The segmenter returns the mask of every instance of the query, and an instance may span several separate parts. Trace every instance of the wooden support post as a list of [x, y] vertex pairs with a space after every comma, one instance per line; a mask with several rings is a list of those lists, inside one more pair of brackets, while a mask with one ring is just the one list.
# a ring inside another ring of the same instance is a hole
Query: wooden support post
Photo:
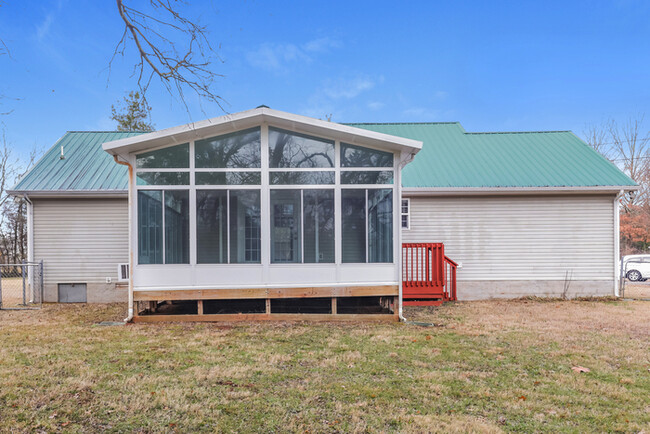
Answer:
[[269, 315], [271, 314], [271, 299], [268, 299], [267, 297], [265, 305], [266, 307], [266, 314]]
[[151, 313], [156, 313], [157, 307], [157, 302], [155, 301], [150, 301], [149, 304], [149, 309]]
[[331, 300], [331, 313], [334, 315], [338, 314], [337, 313], [337, 297], [332, 297]]
[[199, 315], [203, 315], [203, 300], [198, 300], [197, 303], [197, 314]]

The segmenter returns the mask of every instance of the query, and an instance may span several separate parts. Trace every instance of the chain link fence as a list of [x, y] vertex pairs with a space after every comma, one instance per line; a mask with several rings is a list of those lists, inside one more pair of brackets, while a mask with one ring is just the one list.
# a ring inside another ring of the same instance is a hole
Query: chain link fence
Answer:
[[20, 309], [41, 308], [43, 300], [43, 261], [38, 262], [24, 262], [20, 264], [0, 264], [0, 309]]

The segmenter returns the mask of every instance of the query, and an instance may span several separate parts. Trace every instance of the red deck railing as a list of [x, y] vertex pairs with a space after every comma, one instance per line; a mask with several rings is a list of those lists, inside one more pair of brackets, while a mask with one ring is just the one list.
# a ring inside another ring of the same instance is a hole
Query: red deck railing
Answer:
[[456, 276], [457, 264], [444, 255], [444, 243], [403, 243], [402, 248], [402, 271], [403, 305], [440, 305], [443, 301], [456, 301]]

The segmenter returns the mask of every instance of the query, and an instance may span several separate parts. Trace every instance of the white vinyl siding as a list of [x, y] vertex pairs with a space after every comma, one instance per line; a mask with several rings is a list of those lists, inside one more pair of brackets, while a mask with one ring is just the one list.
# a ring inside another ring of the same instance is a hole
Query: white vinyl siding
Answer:
[[503, 196], [481, 197], [410, 197], [411, 228], [402, 234], [404, 242], [444, 242], [446, 255], [463, 266], [458, 272], [458, 280], [572, 280], [614, 280], [614, 196], [596, 195], [566, 196]]
[[33, 199], [34, 209], [34, 260], [44, 260], [44, 282], [46, 286], [62, 283], [106, 283], [106, 277], [111, 277], [113, 286], [118, 279], [117, 264], [129, 262], [128, 253], [128, 211], [126, 199]]

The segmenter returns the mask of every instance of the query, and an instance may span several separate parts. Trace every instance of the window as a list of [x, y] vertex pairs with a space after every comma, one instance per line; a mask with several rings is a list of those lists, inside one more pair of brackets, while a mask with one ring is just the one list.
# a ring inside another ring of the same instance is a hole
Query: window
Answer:
[[271, 127], [269, 130], [269, 168], [334, 168], [334, 142], [332, 141], [300, 134]]
[[368, 262], [374, 263], [389, 262], [393, 262], [393, 204], [392, 200], [393, 192], [391, 189], [368, 189]]
[[404, 229], [410, 229], [410, 199], [402, 199], [401, 202], [401, 227]]
[[197, 263], [259, 263], [261, 259], [260, 208], [260, 190], [197, 190], [196, 194], [197, 220]]
[[138, 263], [143, 264], [172, 264], [176, 263], [183, 264], [189, 263], [189, 190], [140, 190], [138, 194]]
[[335, 183], [335, 173], [332, 171], [279, 171], [270, 173], [270, 185], [309, 185], [316, 184], [331, 185]]
[[140, 154], [136, 156], [136, 168], [140, 169], [159, 168], [189, 168], [189, 145], [187, 142], [186, 144], [176, 145]]
[[137, 172], [137, 185], [189, 185], [189, 172], [158, 172], [155, 171], [151, 172]]
[[165, 264], [189, 264], [189, 191], [185, 190], [163, 190], [165, 209], [164, 219], [165, 235]]
[[342, 262], [347, 263], [366, 263], [366, 190], [346, 190], [341, 191], [342, 235]]
[[335, 259], [334, 226], [334, 190], [303, 190], [303, 197], [304, 247], [304, 263], [333, 263]]
[[345, 185], [354, 184], [393, 184], [394, 173], [392, 169], [394, 161], [392, 153], [376, 150], [349, 144], [341, 143], [341, 184]]
[[261, 167], [261, 135], [260, 128], [255, 128], [222, 136], [201, 140], [195, 142], [195, 168], [243, 168], [248, 169]]
[[237, 172], [195, 172], [195, 181], [196, 185], [260, 185], [261, 181], [261, 172], [235, 171]]
[[393, 189], [343, 189], [342, 194], [342, 262], [347, 263], [361, 263], [368, 262], [372, 263], [389, 262], [393, 261], [392, 203]]
[[329, 189], [317, 190], [271, 190], [271, 263], [334, 263], [334, 191]]
[[341, 143], [341, 167], [367, 167], [372, 168], [393, 167], [393, 154], [391, 153], [349, 144]]
[[365, 171], [341, 171], [341, 184], [393, 184], [393, 171], [370, 170]]

